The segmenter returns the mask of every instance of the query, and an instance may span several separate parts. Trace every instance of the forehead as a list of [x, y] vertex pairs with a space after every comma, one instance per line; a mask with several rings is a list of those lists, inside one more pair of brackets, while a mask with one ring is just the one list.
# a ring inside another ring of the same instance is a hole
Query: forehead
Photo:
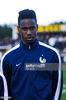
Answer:
[[20, 25], [22, 26], [26, 26], [35, 25], [36, 23], [35, 19], [24, 19], [20, 20]]

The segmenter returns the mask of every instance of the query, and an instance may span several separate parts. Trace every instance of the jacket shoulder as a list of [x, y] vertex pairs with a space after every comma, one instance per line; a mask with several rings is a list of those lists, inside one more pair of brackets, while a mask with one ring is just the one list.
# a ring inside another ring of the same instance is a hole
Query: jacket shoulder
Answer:
[[47, 48], [45, 49], [56, 55], [60, 61], [60, 56], [59, 52], [56, 48], [52, 47], [51, 46], [39, 41], [39, 45], [43, 47], [43, 48]]
[[3, 56], [1, 60], [2, 62], [5, 58], [9, 58], [7, 57], [9, 56], [16, 50], [17, 52], [17, 50], [20, 46], [20, 44], [18, 44], [18, 45], [7, 51]]

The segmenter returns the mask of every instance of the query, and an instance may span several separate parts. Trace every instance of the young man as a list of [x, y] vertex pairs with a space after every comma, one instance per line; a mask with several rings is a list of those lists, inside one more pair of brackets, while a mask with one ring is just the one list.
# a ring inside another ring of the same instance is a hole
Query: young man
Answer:
[[[3, 56], [1, 64], [2, 66], [2, 71], [5, 76], [7, 80], [9, 95], [10, 96], [12, 97], [12, 100], [60, 100], [61, 93], [62, 89], [62, 79], [61, 64], [61, 60], [59, 55], [57, 51], [53, 48], [43, 43], [38, 41], [36, 38], [38, 25], [37, 26], [37, 21], [35, 12], [32, 10], [26, 9], [24, 10], [19, 12], [18, 23], [18, 28], [19, 32], [21, 35], [21, 39], [20, 43], [9, 51]], [[56, 69], [54, 68], [55, 66], [56, 64]], [[53, 69], [50, 69], [51, 68]]]

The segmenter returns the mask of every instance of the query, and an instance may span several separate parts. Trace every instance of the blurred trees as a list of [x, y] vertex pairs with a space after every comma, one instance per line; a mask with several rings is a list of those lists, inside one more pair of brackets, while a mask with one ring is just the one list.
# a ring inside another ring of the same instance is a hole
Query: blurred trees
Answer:
[[0, 24], [0, 39], [2, 39], [6, 37], [12, 37], [12, 28], [10, 26], [6, 25], [2, 26]]
[[66, 22], [60, 21], [58, 22], [54, 22], [49, 25], [61, 24], [66, 24]]

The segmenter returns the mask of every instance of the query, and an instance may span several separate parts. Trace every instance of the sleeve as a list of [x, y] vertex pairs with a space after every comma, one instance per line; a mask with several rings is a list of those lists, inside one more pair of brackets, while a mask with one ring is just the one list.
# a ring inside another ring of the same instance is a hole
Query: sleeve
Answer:
[[3, 80], [0, 74], [0, 100], [1, 100], [1, 99], [4, 95], [4, 89]]
[[[9, 63], [9, 59], [5, 56], [4, 58], [4, 55], [1, 61], [1, 71], [5, 77], [7, 82], [7, 85], [8, 89], [6, 92], [5, 94], [7, 94], [7, 92], [8, 91], [8, 98], [12, 97], [11, 92], [11, 71]], [[6, 84], [5, 85], [6, 87]], [[4, 92], [5, 92], [5, 91], [4, 90]], [[10, 98], [10, 100], [11, 100], [11, 99]]]
[[[54, 67], [53, 73], [53, 78], [52, 82], [53, 80], [52, 85], [52, 91], [54, 100], [60, 100], [62, 92], [63, 82], [63, 74], [61, 62], [61, 58], [58, 52], [56, 52], [53, 57], [53, 66], [56, 67], [56, 70]], [[54, 65], [55, 65], [56, 66], [54, 66]]]

